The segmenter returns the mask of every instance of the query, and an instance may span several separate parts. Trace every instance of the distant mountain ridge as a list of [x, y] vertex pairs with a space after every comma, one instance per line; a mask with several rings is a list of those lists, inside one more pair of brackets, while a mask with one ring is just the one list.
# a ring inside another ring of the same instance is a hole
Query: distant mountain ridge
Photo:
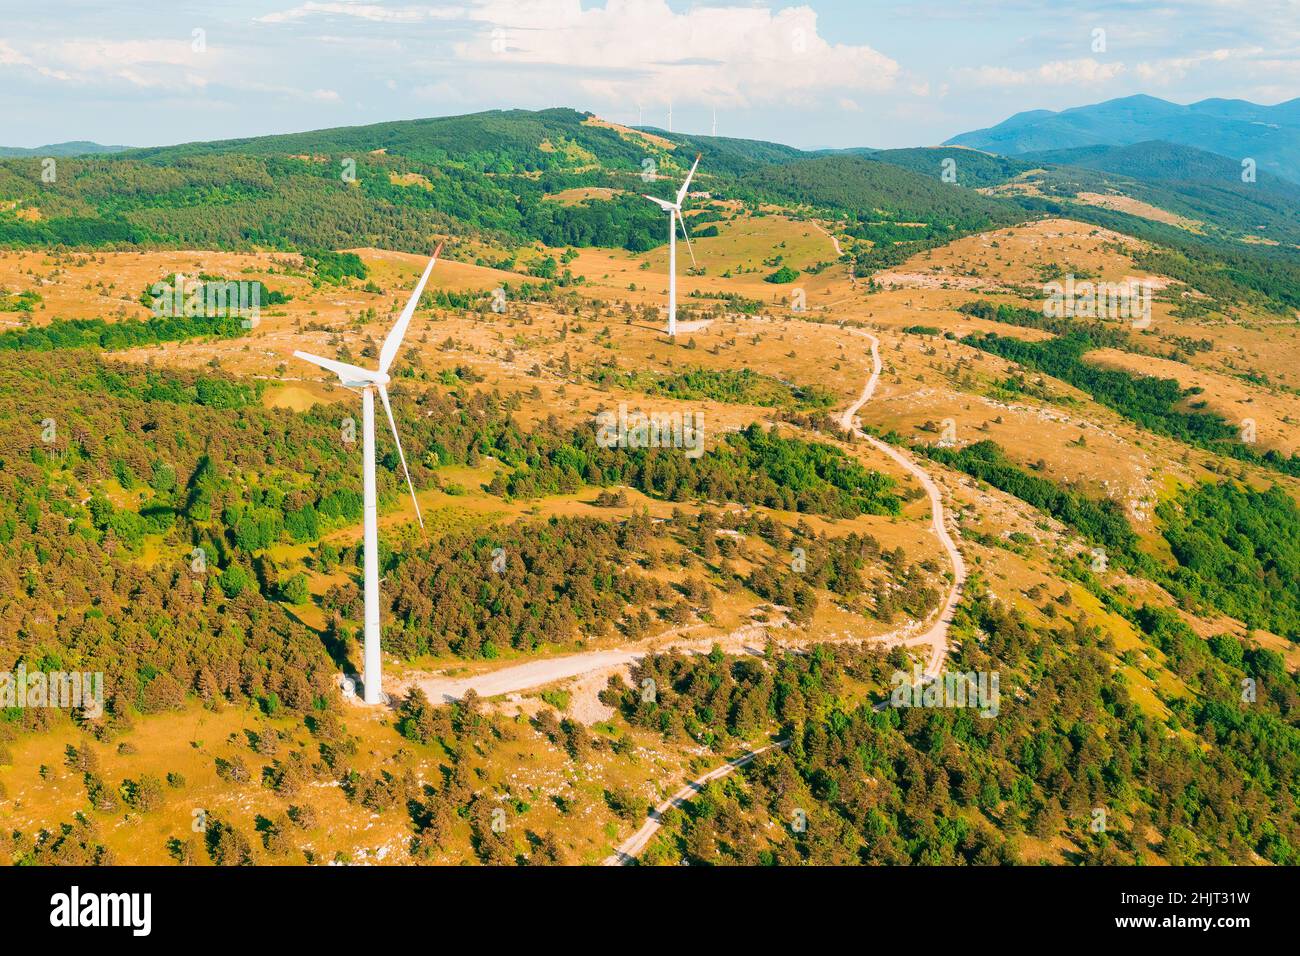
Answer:
[[1258, 168], [1293, 181], [1300, 181], [1300, 98], [1267, 107], [1242, 100], [1210, 99], [1184, 106], [1146, 95], [1136, 95], [1061, 111], [1037, 110], [1017, 113], [998, 125], [953, 136], [944, 145], [964, 146], [1009, 156], [1094, 146], [1124, 146], [1156, 140], [1193, 147], [1227, 157], [1239, 164], [1244, 158], [1254, 159]]
[[88, 141], [72, 141], [58, 144], [51, 144], [33, 148], [0, 146], [0, 157], [62, 157], [103, 154], [122, 152], [132, 147], [116, 145], [105, 145]]
[[1075, 166], [1100, 170], [1151, 181], [1210, 182], [1235, 187], [1262, 185], [1266, 191], [1283, 193], [1293, 200], [1300, 199], [1300, 185], [1264, 171], [1259, 172], [1253, 185], [1242, 181], [1240, 164], [1223, 155], [1189, 146], [1157, 140], [1151, 140], [1120, 146], [1104, 145], [1025, 153], [1016, 158], [1024, 164], [1051, 164]]

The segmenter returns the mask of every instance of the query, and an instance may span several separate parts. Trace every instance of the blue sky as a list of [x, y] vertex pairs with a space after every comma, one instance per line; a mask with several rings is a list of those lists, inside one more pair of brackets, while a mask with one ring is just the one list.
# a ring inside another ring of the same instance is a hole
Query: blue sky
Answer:
[[1026, 109], [1061, 109], [1140, 92], [1183, 103], [1218, 95], [1272, 104], [1300, 96], [1300, 0], [1110, 0], [1089, 4], [1029, 0], [925, 0], [889, 3], [872, 0], [807, 0], [803, 3], [689, 2], [646, 0], [229, 0], [225, 2], [45, 0], [6, 20], [0, 42], [0, 145], [31, 146], [76, 139], [128, 145], [156, 145], [515, 107], [574, 106], [620, 122], [667, 126], [670, 103], [674, 130], [710, 133], [745, 136], [803, 147], [930, 145]]

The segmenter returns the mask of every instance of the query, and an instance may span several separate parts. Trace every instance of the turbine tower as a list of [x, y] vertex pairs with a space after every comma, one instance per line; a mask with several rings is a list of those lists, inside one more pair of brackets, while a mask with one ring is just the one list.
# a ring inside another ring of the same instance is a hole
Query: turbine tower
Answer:
[[375, 426], [374, 395], [378, 392], [391, 428], [399, 456], [421, 529], [423, 522], [391, 408], [387, 387], [391, 379], [388, 374], [442, 247], [440, 243], [422, 274], [412, 295], [381, 347], [378, 369], [374, 371], [296, 350], [294, 356], [335, 373], [344, 387], [361, 393], [363, 414], [364, 604], [364, 647], [363, 700], [368, 706], [383, 702], [381, 665], [375, 452]]
[[644, 196], [668, 212], [669, 232], [669, 287], [668, 326], [667, 335], [674, 338], [676, 334], [676, 229], [679, 222], [688, 247], [693, 266], [696, 265], [687, 229], [682, 213], [681, 206], [702, 155], [698, 153], [685, 180], [677, 193], [675, 203], [648, 195]]

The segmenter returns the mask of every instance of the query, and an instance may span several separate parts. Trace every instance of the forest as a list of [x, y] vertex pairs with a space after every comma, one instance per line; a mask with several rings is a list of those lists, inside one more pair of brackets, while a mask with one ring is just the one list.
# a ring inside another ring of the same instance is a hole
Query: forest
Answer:
[[1189, 609], [1225, 614], [1243, 621], [1248, 628], [1264, 628], [1292, 641], [1300, 641], [1300, 550], [1295, 545], [1300, 533], [1300, 510], [1289, 494], [1277, 485], [1261, 492], [1229, 481], [1197, 485], [1158, 505], [1159, 530], [1175, 562], [1171, 565], [1144, 552], [1119, 503], [1111, 499], [1094, 499], [1017, 466], [995, 442], [986, 440], [957, 449], [928, 446], [913, 446], [931, 459], [964, 472], [1026, 502], [1057, 519], [1092, 542], [1105, 546], [1109, 562], [1128, 568], [1165, 588]]
[[1161, 530], [1178, 564], [1167, 585], [1174, 593], [1198, 606], [1208, 606], [1243, 621], [1248, 627], [1265, 628], [1294, 642], [1300, 642], [1300, 513], [1293, 498], [1278, 485], [1261, 492], [1232, 482], [1200, 485], [1158, 506]]
[[[59, 159], [57, 185], [42, 183], [39, 157], [0, 159], [0, 198], [39, 208], [40, 220], [0, 214], [0, 246], [334, 249], [371, 245], [428, 252], [431, 234], [471, 234], [516, 245], [540, 240], [550, 246], [623, 248], [640, 253], [664, 243], [659, 214], [635, 194], [648, 191], [666, 196], [696, 150], [703, 154], [700, 183], [746, 202], [777, 201], [814, 207], [849, 217], [848, 232], [898, 252], [1024, 218], [1020, 208], [899, 165], [848, 155], [818, 156], [775, 144], [710, 137], [667, 136], [680, 145], [671, 151], [653, 140], [632, 140], [570, 109], [499, 111], [478, 114]], [[581, 186], [615, 189], [613, 197], [570, 204], [553, 202], [547, 196]], [[653, 162], [656, 176], [643, 182], [646, 160]]]
[[774, 407], [779, 406], [810, 409], [829, 408], [835, 401], [835, 396], [819, 386], [791, 384], [749, 368], [732, 369], [690, 368], [670, 375], [645, 371], [620, 371], [614, 364], [594, 367], [588, 374], [589, 380], [598, 385], [636, 390], [649, 395], [661, 395], [684, 401], [710, 400], [730, 403]]
[[42, 325], [0, 332], [0, 350], [47, 350], [95, 348], [105, 351], [115, 351], [168, 342], [186, 341], [197, 338], [234, 338], [247, 334], [243, 319], [236, 317], [181, 316], [171, 317], [153, 317], [141, 320], [125, 319], [109, 322], [99, 319], [54, 319]]
[[[631, 193], [570, 205], [547, 201], [547, 195], [583, 185], [647, 190], [638, 176], [647, 152], [610, 129], [586, 123], [587, 115], [563, 109], [539, 112], [509, 111], [250, 139], [135, 150], [108, 155], [59, 159], [57, 184], [42, 183], [40, 158], [0, 159], [0, 197], [40, 208], [40, 221], [0, 215], [0, 246], [149, 247], [173, 248], [327, 250], [369, 245], [429, 252], [432, 234], [473, 233], [515, 245], [540, 240], [552, 246], [602, 246], [644, 251], [662, 244], [660, 216]], [[653, 158], [666, 172], [681, 165], [669, 150], [655, 149]]]
[[[327, 696], [335, 668], [319, 637], [300, 624], [289, 608], [302, 597], [302, 582], [284, 574], [264, 550], [279, 541], [310, 542], [361, 517], [354, 448], [341, 441], [338, 411], [325, 405], [301, 414], [261, 407], [261, 388], [218, 374], [199, 374], [112, 363], [82, 350], [24, 353], [24, 361], [0, 365], [0, 484], [0, 626], [5, 667], [22, 661], [104, 669], [110, 716], [180, 706], [187, 694], [258, 699], [266, 705], [310, 709]], [[471, 447], [492, 438], [508, 449], [514, 435], [503, 407], [490, 396], [468, 396], [463, 404], [432, 391], [422, 395], [429, 417], [396, 404], [409, 418], [413, 469], [423, 483], [440, 462], [468, 461]], [[381, 501], [396, 500], [395, 461], [380, 469]], [[27, 709], [11, 718], [28, 722], [47, 712]], [[477, 410], [492, 412], [489, 426]]]
[[1086, 335], [1094, 348], [1115, 348], [1137, 353], [1150, 352], [1136, 337], [1112, 324], [1096, 319], [1085, 319], [1066, 316], [1047, 316], [1042, 309], [1019, 307], [1003, 303], [995, 304], [982, 299], [962, 305], [956, 310], [960, 313], [984, 320], [1020, 327], [1040, 329], [1061, 336], [1075, 333]]
[[[888, 686], [888, 673], [909, 666], [899, 653], [823, 645], [801, 654], [770, 647], [762, 659], [666, 654], [647, 656], [633, 675], [636, 687], [653, 680], [653, 698], [613, 680], [603, 696], [631, 723], [676, 739], [694, 739], [726, 754], [772, 740], [788, 740], [667, 815], [664, 830], [641, 861], [710, 864], [1002, 864], [1034, 861], [1060, 835], [1068, 839], [1065, 862], [1118, 864], [1161, 860], [1173, 864], [1246, 862], [1254, 853], [1282, 866], [1298, 862], [1300, 819], [1293, 796], [1300, 771], [1300, 737], [1292, 725], [1300, 698], [1295, 679], [1228, 636], [1211, 643], [1222, 656], [1215, 657], [1198, 637], [1182, 668], [1198, 691], [1169, 722], [1179, 734], [1138, 706], [1112, 668], [1113, 643], [1081, 615], [1040, 630], [975, 586], [960, 607], [956, 628], [963, 637], [955, 669], [1001, 672], [1002, 695], [1025, 693], [995, 720], [982, 720], [974, 709], [886, 708], [879, 712], [851, 688]], [[1251, 704], [1240, 700], [1238, 678], [1252, 675], [1268, 688]], [[1168, 642], [1169, 620], [1145, 617], [1153, 646]], [[1104, 810], [1106, 825], [1096, 832], [1096, 807]]]
[[[326, 404], [299, 414], [261, 406], [262, 383], [247, 385], [221, 374], [172, 371], [112, 362], [82, 349], [31, 351], [0, 369], [0, 483], [0, 625], [9, 637], [0, 648], [6, 667], [21, 662], [105, 670], [109, 723], [181, 705], [188, 696], [254, 699], [267, 707], [320, 708], [346, 636], [338, 622], [356, 611], [356, 584], [335, 585], [322, 602], [336, 620], [321, 638], [299, 623], [292, 608], [308, 599], [303, 576], [279, 565], [268, 550], [281, 543], [310, 544], [309, 570], [322, 575], [357, 564], [358, 549], [328, 543], [327, 534], [360, 520], [354, 448], [340, 439], [339, 410]], [[616, 525], [590, 520], [505, 528], [494, 536], [453, 537], [449, 547], [407, 546], [382, 558], [396, 581], [385, 645], [401, 657], [444, 652], [480, 657], [622, 628], [640, 634], [650, 623], [646, 608], [671, 619], [689, 605], [707, 614], [703, 591], [679, 594], [626, 569], [624, 554], [649, 533], [638, 518]], [[622, 456], [596, 447], [589, 428], [569, 436], [549, 426], [526, 434], [511, 421], [511, 401], [489, 393], [427, 389], [406, 397], [402, 383], [395, 402], [417, 486], [438, 486], [437, 467], [478, 463], [489, 454], [520, 469], [495, 483], [498, 492], [547, 475], [575, 484], [632, 484], [660, 496], [761, 500], [828, 514], [896, 513], [900, 503], [889, 478], [864, 469], [833, 447], [750, 428], [696, 462], [660, 450]], [[840, 594], [866, 614], [924, 610], [934, 598], [926, 577], [899, 564], [902, 593], [874, 606], [863, 597], [867, 583], [834, 575]], [[772, 571], [759, 568], [750, 582], [758, 593], [809, 611], [811, 591], [791, 592]], [[396, 455], [389, 452], [379, 469], [381, 507], [397, 501]], [[510, 556], [501, 575], [481, 573], [496, 547]], [[26, 710], [10, 719], [32, 721], [44, 712]], [[625, 620], [624, 607], [643, 609]]]
[[902, 509], [893, 478], [865, 468], [834, 445], [781, 436], [775, 426], [767, 430], [753, 423], [740, 432], [730, 433], [696, 460], [677, 450], [665, 448], [608, 449], [599, 447], [594, 429], [579, 429], [568, 435], [544, 428], [529, 436], [530, 448], [523, 462], [508, 476], [498, 475], [489, 490], [523, 498], [574, 491], [584, 483], [601, 486], [626, 485], [666, 500], [681, 501], [694, 498], [717, 502], [730, 501], [836, 517], [851, 517], [861, 514], [896, 514]]

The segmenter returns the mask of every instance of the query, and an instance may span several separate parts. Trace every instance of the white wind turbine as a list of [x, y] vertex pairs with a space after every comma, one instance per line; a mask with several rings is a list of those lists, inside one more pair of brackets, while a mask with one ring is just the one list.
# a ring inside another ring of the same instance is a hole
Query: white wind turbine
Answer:
[[679, 222], [694, 266], [695, 261], [681, 206], [702, 155], [698, 153], [684, 182], [678, 191], [675, 203], [648, 195], [644, 196], [668, 212], [669, 228], [669, 285], [668, 328], [667, 333], [671, 338], [676, 336], [676, 230]]
[[381, 347], [378, 370], [374, 371], [296, 350], [293, 355], [335, 373], [344, 387], [361, 392], [363, 409], [364, 609], [364, 650], [363, 699], [366, 704], [379, 704], [383, 701], [381, 667], [377, 527], [374, 393], [378, 392], [389, 421], [421, 529], [423, 522], [391, 408], [387, 387], [390, 380], [389, 372], [442, 246], [440, 243], [420, 278], [412, 295]]

